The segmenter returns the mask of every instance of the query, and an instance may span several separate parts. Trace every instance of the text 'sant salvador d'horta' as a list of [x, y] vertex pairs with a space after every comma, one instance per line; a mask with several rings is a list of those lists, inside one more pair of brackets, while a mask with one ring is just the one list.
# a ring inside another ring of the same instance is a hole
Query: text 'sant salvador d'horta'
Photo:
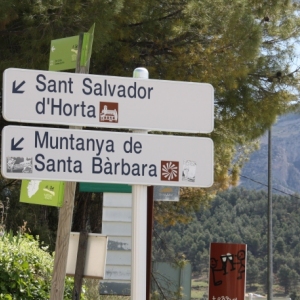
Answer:
[[[222, 284], [222, 280], [217, 280], [216, 277], [216, 272], [222, 272], [222, 275], [225, 275], [232, 271], [237, 270], [238, 275], [237, 279], [241, 281], [243, 273], [245, 273], [245, 251], [243, 250], [239, 250], [236, 255], [228, 253], [220, 256], [221, 263], [221, 267], [218, 268], [218, 260], [215, 258], [211, 258], [210, 261], [210, 266], [212, 274], [213, 282], [214, 286], [218, 286]], [[229, 262], [229, 268], [226, 267]]]

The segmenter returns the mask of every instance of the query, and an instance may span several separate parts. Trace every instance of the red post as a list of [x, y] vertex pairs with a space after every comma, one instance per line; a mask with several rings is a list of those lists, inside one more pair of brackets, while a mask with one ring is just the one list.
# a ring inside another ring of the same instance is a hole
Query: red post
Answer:
[[146, 300], [150, 300], [151, 286], [151, 281], [152, 261], [152, 247], [153, 227], [153, 211], [154, 207], [153, 192], [153, 186], [149, 186], [147, 189], [147, 219], [147, 264], [146, 285]]

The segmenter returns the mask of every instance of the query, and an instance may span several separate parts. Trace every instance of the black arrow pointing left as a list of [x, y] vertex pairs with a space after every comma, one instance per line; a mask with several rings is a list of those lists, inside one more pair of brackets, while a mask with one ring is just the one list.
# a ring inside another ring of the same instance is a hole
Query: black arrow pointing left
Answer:
[[23, 136], [19, 141], [15, 143], [14, 140], [14, 138], [12, 138], [11, 143], [11, 150], [14, 151], [19, 151], [23, 149], [23, 147], [18, 147], [20, 144], [24, 139]]
[[23, 93], [25, 92], [20, 90], [20, 89], [25, 83], [24, 79], [20, 84], [16, 86], [16, 79], [13, 83], [12, 89], [12, 93]]

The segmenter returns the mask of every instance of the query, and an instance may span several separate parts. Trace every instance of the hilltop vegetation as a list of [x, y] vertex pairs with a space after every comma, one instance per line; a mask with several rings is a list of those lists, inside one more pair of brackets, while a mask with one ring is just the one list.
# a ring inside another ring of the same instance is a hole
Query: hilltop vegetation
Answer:
[[[247, 287], [253, 286], [256, 282], [266, 286], [267, 250], [267, 193], [263, 191], [251, 191], [241, 188], [234, 189], [218, 194], [209, 207], [195, 213], [193, 217], [193, 221], [185, 225], [179, 224], [165, 229], [156, 224], [155, 245], [154, 249], [155, 259], [159, 261], [163, 260], [170, 261], [176, 258], [184, 257], [192, 263], [194, 274], [206, 275], [209, 270], [209, 248], [211, 242], [243, 243], [247, 244]], [[300, 210], [300, 196], [293, 197], [273, 195], [273, 254], [274, 282], [283, 287], [286, 294], [296, 289], [300, 273], [300, 222], [299, 218]]]

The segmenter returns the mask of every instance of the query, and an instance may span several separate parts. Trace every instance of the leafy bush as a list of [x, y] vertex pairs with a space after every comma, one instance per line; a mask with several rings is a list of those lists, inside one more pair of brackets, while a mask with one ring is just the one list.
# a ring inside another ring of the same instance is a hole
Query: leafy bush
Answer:
[[[11, 300], [21, 300], [34, 299], [38, 300], [45, 299], [49, 299], [51, 286], [51, 276], [53, 269], [53, 257], [46, 251], [47, 247], [39, 248], [39, 241], [34, 239], [33, 236], [26, 234], [19, 234], [15, 236], [11, 233], [5, 233], [0, 239], [0, 299]], [[66, 278], [64, 299], [72, 299], [73, 279]]]

